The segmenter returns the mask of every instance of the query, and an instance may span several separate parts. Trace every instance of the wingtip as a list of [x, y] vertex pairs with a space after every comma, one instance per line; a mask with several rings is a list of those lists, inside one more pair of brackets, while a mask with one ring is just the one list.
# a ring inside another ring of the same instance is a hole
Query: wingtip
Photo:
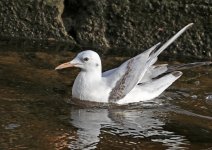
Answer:
[[187, 25], [191, 26], [195, 23], [190, 23]]
[[194, 25], [194, 23], [190, 23], [186, 26], [184, 27], [187, 28], [188, 28]]
[[175, 71], [171, 73], [173, 74], [172, 75], [176, 77], [180, 77], [183, 73], [180, 71]]
[[160, 42], [159, 42], [155, 45], [158, 46], [162, 43]]

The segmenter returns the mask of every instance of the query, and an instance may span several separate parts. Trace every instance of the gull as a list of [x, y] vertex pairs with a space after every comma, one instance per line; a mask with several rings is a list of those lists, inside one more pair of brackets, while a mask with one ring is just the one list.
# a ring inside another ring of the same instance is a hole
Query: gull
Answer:
[[[87, 101], [105, 103], [125, 104], [138, 102], [150, 100], [156, 98], [176, 80], [182, 75], [181, 71], [174, 71], [180, 67], [170, 67], [166, 64], [154, 65], [157, 60], [159, 54], [162, 52], [172, 43], [184, 32], [194, 24], [190, 23], [178, 32], [166, 42], [162, 46], [158, 43], [142, 53], [126, 61], [118, 67], [107, 71], [102, 73], [102, 66], [100, 56], [95, 52], [91, 50], [86, 50], [78, 54], [72, 61], [64, 63], [60, 65], [55, 68], [56, 70], [63, 69], [69, 67], [76, 67], [81, 69], [81, 70], [75, 80], [72, 89], [72, 97], [78, 99], [82, 101]], [[195, 63], [190, 65], [196, 65]], [[182, 68], [185, 66], [181, 66]]]

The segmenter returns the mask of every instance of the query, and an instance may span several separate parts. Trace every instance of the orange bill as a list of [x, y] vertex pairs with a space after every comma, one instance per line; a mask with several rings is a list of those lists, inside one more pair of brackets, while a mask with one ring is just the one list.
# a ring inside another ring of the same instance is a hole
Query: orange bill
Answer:
[[55, 70], [58, 70], [70, 67], [74, 67], [74, 64], [69, 63], [71, 62], [68, 62], [64, 63], [56, 67]]

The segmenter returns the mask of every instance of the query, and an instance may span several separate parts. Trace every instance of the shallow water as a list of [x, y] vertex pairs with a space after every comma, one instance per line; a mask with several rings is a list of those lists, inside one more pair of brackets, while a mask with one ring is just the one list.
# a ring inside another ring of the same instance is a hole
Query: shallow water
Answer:
[[[75, 54], [67, 51], [51, 51], [46, 52], [43, 50], [33, 51], [29, 50], [21, 51], [23, 47], [10, 46], [5, 52], [6, 44], [1, 45], [0, 59], [0, 149], [101, 149], [148, 149], [152, 150], [175, 149], [212, 149], [212, 66], [195, 68], [188, 71], [183, 71], [184, 75], [168, 89], [157, 99], [144, 103], [139, 103], [127, 106], [119, 107], [106, 107], [100, 108], [96, 107], [90, 108], [72, 105], [69, 101], [72, 84], [79, 70], [75, 69], [69, 69], [58, 72], [54, 70], [55, 66], [74, 57]], [[121, 63], [126, 58], [116, 57], [104, 57], [104, 68], [111, 68]], [[169, 62], [159, 62], [163, 64]], [[173, 64], [180, 62], [170, 62]]]

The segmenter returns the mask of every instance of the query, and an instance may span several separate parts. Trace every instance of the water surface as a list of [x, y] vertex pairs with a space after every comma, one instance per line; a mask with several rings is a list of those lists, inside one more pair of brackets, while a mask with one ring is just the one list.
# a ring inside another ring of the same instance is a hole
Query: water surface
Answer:
[[[195, 68], [188, 71], [183, 71], [184, 75], [168, 89], [158, 98], [145, 103], [139, 103], [127, 106], [119, 107], [92, 107], [92, 108], [73, 105], [69, 101], [71, 97], [71, 87], [79, 69], [69, 69], [58, 72], [54, 70], [55, 66], [74, 57], [75, 53], [67, 51], [50, 51], [40, 50], [32, 51], [22, 47], [11, 46], [7, 48], [7, 42], [1, 45], [0, 58], [0, 149], [110, 149], [148, 149], [152, 150], [175, 149], [212, 149], [212, 66]], [[112, 68], [122, 62], [127, 58], [105, 56], [103, 62], [105, 69]], [[181, 63], [183, 62], [172, 61], [171, 64]], [[169, 62], [158, 62], [161, 63], [171, 63]]]

